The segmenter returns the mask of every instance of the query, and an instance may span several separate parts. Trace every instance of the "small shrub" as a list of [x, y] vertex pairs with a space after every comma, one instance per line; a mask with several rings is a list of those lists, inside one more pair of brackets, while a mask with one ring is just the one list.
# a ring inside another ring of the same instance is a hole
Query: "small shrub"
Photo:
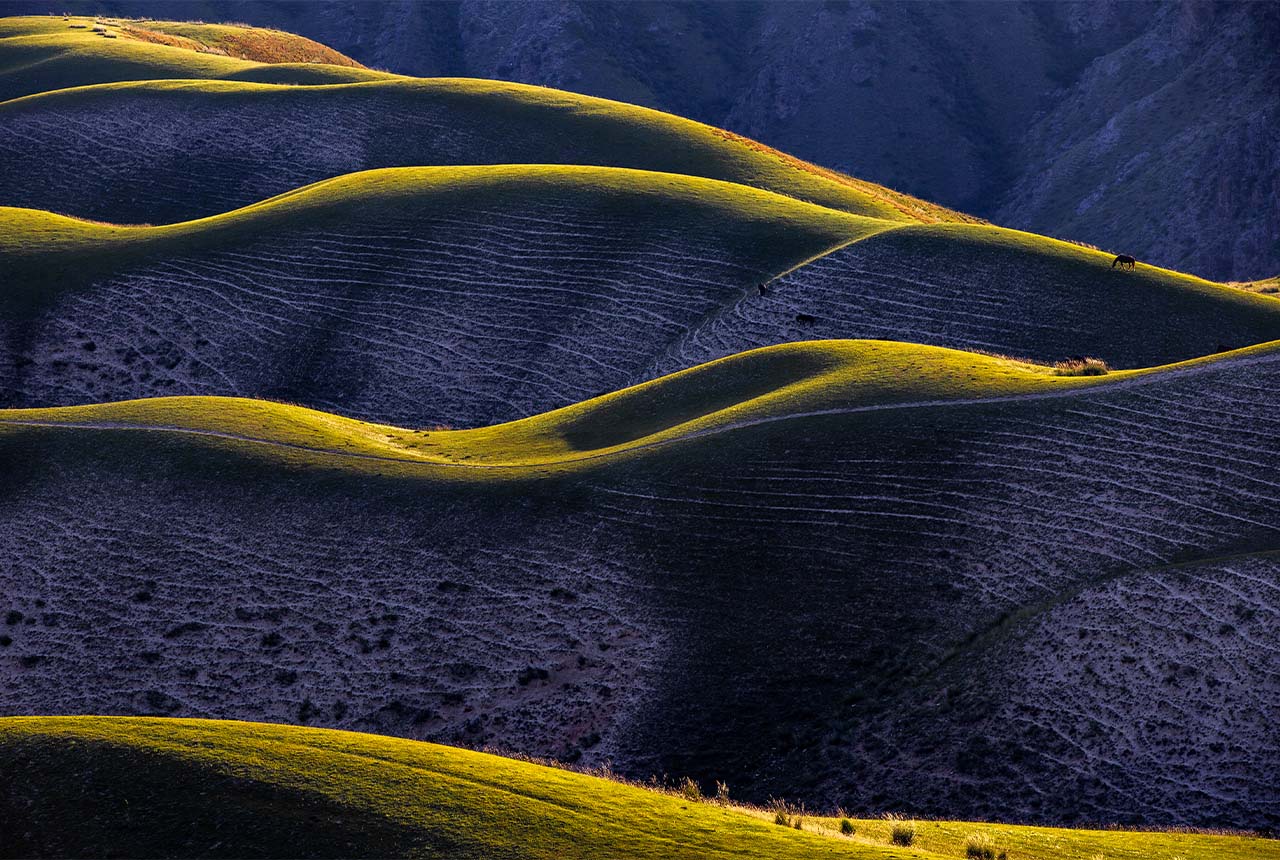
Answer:
[[918, 831], [918, 824], [913, 820], [895, 820], [892, 827], [891, 836], [891, 840], [894, 845], [905, 847], [912, 845], [916, 838]]
[[852, 822], [847, 818], [842, 818], [840, 822], [840, 831], [843, 836], [853, 836], [855, 833], [855, 828]]
[[1061, 376], [1096, 376], [1108, 374], [1112, 369], [1104, 360], [1093, 357], [1079, 357], [1057, 362], [1054, 365], [1055, 374]]
[[791, 825], [792, 816], [786, 802], [782, 800], [774, 799], [770, 803], [771, 808], [774, 812], [774, 823], [780, 826], [787, 827]]
[[1097, 251], [1101, 249], [1096, 245], [1081, 241], [1070, 239], [1065, 239], [1064, 241], [1077, 246]]
[[803, 818], [797, 815], [792, 822], [794, 829], [799, 830], [803, 829]]
[[681, 796], [690, 801], [698, 801], [702, 800], [702, 792], [697, 782], [687, 776], [680, 785], [678, 791]]
[[997, 852], [993, 838], [989, 834], [981, 832], [970, 833], [966, 840], [966, 857], [972, 860], [997, 860]]
[[729, 789], [726, 783], [719, 781], [715, 781], [716, 788], [715, 801], [721, 805], [727, 805], [729, 802]]

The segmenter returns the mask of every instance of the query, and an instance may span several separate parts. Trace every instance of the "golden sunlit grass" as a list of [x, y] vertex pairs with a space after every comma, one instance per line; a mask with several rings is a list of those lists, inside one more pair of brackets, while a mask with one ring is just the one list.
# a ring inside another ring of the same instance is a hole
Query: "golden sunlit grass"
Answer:
[[[1062, 377], [1048, 367], [948, 349], [885, 341], [820, 341], [780, 345], [739, 354], [574, 405], [505, 424], [462, 430], [420, 430], [370, 423], [293, 405], [241, 398], [211, 397], [169, 397], [69, 407], [0, 410], [0, 435], [66, 433], [96, 451], [105, 452], [113, 435], [141, 431], [164, 434], [198, 446], [229, 449], [271, 462], [406, 477], [457, 480], [523, 479], [592, 468], [627, 458], [662, 455], [709, 436], [767, 428], [777, 422], [896, 408], [918, 408], [1061, 395], [1083, 386], [1118, 384], [1150, 375], [1179, 372], [1223, 358], [1213, 357], [1148, 370], [1116, 371], [1101, 377]], [[1228, 354], [1237, 357], [1276, 351], [1278, 342]]]
[[[1079, 860], [1100, 855], [1115, 860], [1242, 860], [1280, 857], [1280, 843], [1248, 836], [1082, 830], [943, 822], [914, 822], [910, 848], [894, 844], [893, 829], [908, 826], [902, 819], [853, 820], [856, 836], [841, 835], [839, 820], [789, 813], [788, 826], [776, 826], [769, 811], [741, 807], [677, 790], [656, 791], [623, 782], [493, 755], [403, 739], [314, 728], [227, 721], [114, 717], [0, 717], [0, 768], [20, 776], [0, 799], [9, 834], [6, 849], [17, 854], [152, 856], [173, 854], [175, 844], [213, 850], [214, 857], [252, 850], [274, 856], [441, 856], [467, 858], [707, 858], [962, 858], [970, 844], [997, 845], [1018, 860]], [[93, 791], [94, 803], [86, 808], [71, 785]]]

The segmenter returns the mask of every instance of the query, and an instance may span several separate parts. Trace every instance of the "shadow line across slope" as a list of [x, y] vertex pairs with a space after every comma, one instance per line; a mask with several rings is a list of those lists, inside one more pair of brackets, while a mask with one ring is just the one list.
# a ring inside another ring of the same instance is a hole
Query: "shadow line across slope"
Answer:
[[[1117, 372], [1101, 377], [1060, 377], [1050, 369], [1002, 358], [910, 344], [870, 341], [815, 341], [754, 350], [544, 414], [504, 424], [466, 430], [416, 430], [364, 422], [297, 406], [243, 398], [170, 397], [82, 406], [0, 410], [0, 428], [57, 431], [84, 430], [165, 433], [256, 448], [267, 455], [301, 454], [310, 464], [360, 469], [362, 463], [395, 464], [401, 476], [462, 477], [483, 473], [513, 477], [584, 468], [714, 436], [782, 422], [892, 410], [914, 410], [1057, 399], [1100, 388], [1113, 392], [1235, 365], [1241, 366], [1280, 361], [1280, 341], [1158, 368]], [[758, 379], [764, 369], [773, 375], [768, 387]]]

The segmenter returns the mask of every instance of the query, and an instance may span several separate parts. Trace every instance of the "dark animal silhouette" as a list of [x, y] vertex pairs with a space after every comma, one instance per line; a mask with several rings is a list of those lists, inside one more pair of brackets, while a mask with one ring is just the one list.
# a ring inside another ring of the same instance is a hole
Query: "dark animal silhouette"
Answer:
[[758, 293], [762, 296], [768, 294], [768, 289], [766, 283], [760, 283], [758, 286]]
[[796, 314], [795, 319], [797, 323], [808, 326], [816, 323], [816, 317], [806, 314], [800, 313], [802, 314]]
[[1112, 266], [1113, 270], [1117, 265], [1122, 269], [1128, 269], [1133, 270], [1136, 266], [1136, 260], [1134, 257], [1127, 255], [1118, 255], [1113, 262]]

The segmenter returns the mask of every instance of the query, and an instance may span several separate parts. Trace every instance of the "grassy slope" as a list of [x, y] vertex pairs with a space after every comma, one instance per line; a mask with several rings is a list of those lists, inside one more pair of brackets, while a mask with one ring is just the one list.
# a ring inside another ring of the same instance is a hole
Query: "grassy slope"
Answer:
[[[277, 462], [401, 476], [470, 480], [534, 477], [551, 472], [588, 468], [622, 458], [653, 453], [709, 435], [817, 413], [865, 411], [891, 407], [931, 407], [941, 403], [1055, 395], [1088, 386], [1113, 385], [1145, 375], [1177, 372], [1221, 358], [1207, 358], [1162, 368], [1116, 372], [1103, 377], [1061, 377], [1046, 368], [995, 357], [903, 343], [872, 341], [817, 341], [769, 347], [730, 357], [574, 405], [510, 423], [468, 430], [416, 430], [363, 422], [297, 406], [242, 398], [172, 397], [68, 407], [0, 410], [0, 432], [156, 431], [181, 435], [191, 442], [242, 451]], [[1280, 342], [1227, 354], [1231, 358], [1276, 351]], [[86, 445], [100, 445], [96, 432], [81, 437]]]
[[[77, 18], [68, 22], [59, 17], [0, 18], [0, 101], [65, 88], [115, 81], [128, 81], [178, 77], [194, 78], [251, 77], [261, 72], [279, 83], [333, 83], [376, 80], [396, 77], [348, 65], [313, 65], [292, 60], [293, 54], [278, 46], [278, 56], [291, 58], [285, 67], [272, 70], [268, 64], [176, 46], [148, 42], [129, 37], [120, 27], [107, 28], [118, 37], [110, 40], [92, 32], [93, 18]], [[238, 30], [237, 38], [253, 40], [259, 33], [251, 28], [221, 28], [222, 32], [205, 30], [199, 25], [185, 25], [180, 33], [216, 44], [219, 36], [228, 38], [227, 30]], [[277, 46], [288, 41], [277, 34], [271, 39]], [[289, 36], [302, 44], [311, 41]]]
[[0, 260], [9, 286], [0, 301], [38, 302], [52, 290], [73, 288], [88, 278], [147, 261], [192, 254], [277, 230], [299, 230], [334, 222], [378, 222], [386, 217], [409, 212], [445, 214], [467, 209], [506, 207], [517, 211], [529, 200], [581, 201], [603, 214], [616, 213], [669, 226], [686, 221], [691, 229], [704, 230], [709, 221], [720, 226], [742, 259], [764, 259], [780, 273], [834, 247], [894, 227], [893, 223], [827, 209], [745, 186], [694, 177], [615, 168], [541, 165], [495, 165], [476, 167], [390, 168], [347, 175], [317, 183], [223, 215], [159, 227], [106, 225], [35, 210], [0, 207]]
[[[1167, 860], [1205, 858], [1280, 858], [1280, 841], [1246, 836], [1214, 836], [1194, 833], [1075, 829], [948, 821], [917, 821], [918, 835], [914, 846], [937, 855], [959, 858], [965, 856], [967, 839], [974, 833], [991, 836], [997, 849], [1007, 851], [1011, 860], [1029, 860], [1033, 858], [1052, 858], [1056, 860]], [[888, 841], [892, 824], [884, 820], [855, 820], [855, 835], [876, 842]], [[839, 825], [839, 819], [826, 819], [814, 824], [836, 831]]]
[[[551, 768], [433, 744], [327, 730], [234, 722], [113, 718], [9, 718], [0, 721], [0, 758], [6, 771], [21, 770], [28, 774], [28, 790], [46, 794], [53, 807], [15, 830], [38, 833], [33, 842], [43, 848], [64, 838], [71, 853], [153, 856], [171, 853], [175, 844], [193, 847], [192, 821], [219, 821], [218, 834], [195, 832], [223, 845], [199, 856], [234, 856], [266, 843], [268, 856], [298, 856], [299, 844], [307, 855], [571, 858], [625, 857], [903, 857], [909, 852], [856, 846], [845, 841], [773, 826], [748, 815]], [[139, 777], [96, 790], [95, 805], [102, 815], [62, 833], [64, 807], [96, 768], [115, 768], [125, 761]], [[128, 810], [145, 809], [145, 822], [133, 820]], [[254, 790], [259, 784], [276, 788], [269, 796]], [[240, 778], [237, 784], [221, 780], [223, 773]]]
[[[270, 66], [142, 43], [108, 42], [73, 30], [73, 34], [0, 39], [0, 102], [26, 94], [55, 110], [72, 107], [77, 100], [149, 91], [213, 100], [320, 100], [339, 95], [379, 95], [393, 98], [404, 113], [444, 106], [454, 112], [453, 123], [472, 124], [481, 131], [504, 127], [520, 146], [526, 128], [555, 139], [568, 137], [584, 152], [574, 157], [579, 163], [595, 163], [701, 176], [742, 183], [857, 214], [906, 221], [978, 221], [932, 203], [813, 165], [733, 133], [652, 109], [535, 86], [474, 79], [410, 79], [362, 70], [323, 66]], [[493, 152], [477, 155], [477, 161], [505, 162], [539, 160]], [[273, 85], [283, 83], [315, 84], [314, 92], [299, 93]], [[148, 78], [224, 78], [236, 80], [168, 81]], [[30, 109], [36, 104], [27, 100], [8, 109]], [[6, 22], [30, 19], [0, 19], [0, 36]], [[544, 160], [557, 160], [550, 149]]]
[[[12, 285], [0, 297], [9, 307], [39, 304], [54, 292], [146, 262], [217, 249], [251, 236], [357, 221], [376, 223], [392, 215], [496, 207], [518, 211], [526, 200], [578, 200], [632, 219], [705, 230], [708, 222], [718, 224], [734, 255], [781, 273], [851, 241], [890, 243], [898, 254], [949, 270], [920, 273], [926, 278], [985, 264], [1031, 272], [1017, 310], [1051, 327], [1060, 319], [1089, 329], [1101, 356], [1125, 367], [1153, 362], [1117, 361], [1135, 344], [1165, 361], [1206, 353], [1229, 332], [1237, 344], [1280, 339], [1280, 300], [1146, 265], [1132, 273], [1111, 273], [1107, 255], [1043, 237], [984, 225], [941, 224], [921, 225], [861, 217], [744, 186], [685, 175], [599, 167], [536, 165], [494, 165], [474, 167], [385, 168], [326, 180], [223, 215], [159, 227], [106, 225], [34, 210], [0, 207], [0, 265]], [[1130, 319], [1142, 320], [1146, 331], [1138, 342], [1135, 337]], [[972, 312], [984, 313], [981, 295]]]
[[[1264, 289], [1244, 290], [1180, 272], [1141, 263], [1132, 273], [1110, 269], [1114, 255], [1032, 233], [987, 225], [936, 224], [907, 226], [875, 240], [893, 247], [898, 256], [936, 267], [932, 275], [972, 275], [964, 290], [975, 292], [975, 302], [958, 309], [973, 314], [989, 313], [982, 303], [991, 287], [983, 276], [989, 267], [995, 276], [1013, 283], [1023, 280], [1017, 305], [1005, 309], [1053, 328], [1056, 322], [1066, 331], [1074, 331], [1073, 341], [1065, 346], [1079, 353], [1099, 349], [1099, 356], [1122, 368], [1153, 364], [1152, 360], [1132, 362], [1130, 354], [1163, 355], [1165, 361], [1208, 354], [1219, 341], [1234, 347], [1280, 338], [1280, 302]], [[1089, 344], [1080, 334], [1087, 330]]]
[[[0, 759], [6, 771], [26, 776], [7, 796], [13, 799], [4, 820], [16, 823], [5, 844], [5, 853], [165, 855], [178, 847], [201, 856], [254, 855], [513, 857], [527, 858], [898, 857], [958, 856], [953, 833], [972, 825], [926, 824], [920, 846], [909, 850], [890, 846], [882, 823], [860, 822], [862, 835], [853, 839], [777, 826], [761, 816], [525, 762], [428, 743], [322, 729], [224, 721], [102, 717], [19, 717], [0, 719]], [[1061, 848], [1098, 845], [1128, 851], [1107, 856], [1167, 857], [1172, 846], [1184, 857], [1274, 857], [1280, 844], [1255, 838], [1132, 833], [1094, 833], [1044, 828], [998, 828], [1018, 835], [1018, 858], [1069, 857]], [[77, 791], [93, 792], [95, 802], [88, 816], [77, 804]], [[63, 826], [74, 808], [77, 827]], [[129, 768], [130, 780], [118, 779], [122, 768]]]
[[339, 52], [305, 37], [273, 29], [236, 25], [157, 21], [124, 22], [120, 31], [123, 36], [136, 40], [166, 43], [174, 37], [182, 46], [192, 42], [195, 50], [205, 50], [259, 63], [311, 63], [363, 68], [359, 63]]
[[1269, 295], [1280, 294], [1280, 276], [1248, 282], [1229, 282], [1227, 285], [1252, 292]]

